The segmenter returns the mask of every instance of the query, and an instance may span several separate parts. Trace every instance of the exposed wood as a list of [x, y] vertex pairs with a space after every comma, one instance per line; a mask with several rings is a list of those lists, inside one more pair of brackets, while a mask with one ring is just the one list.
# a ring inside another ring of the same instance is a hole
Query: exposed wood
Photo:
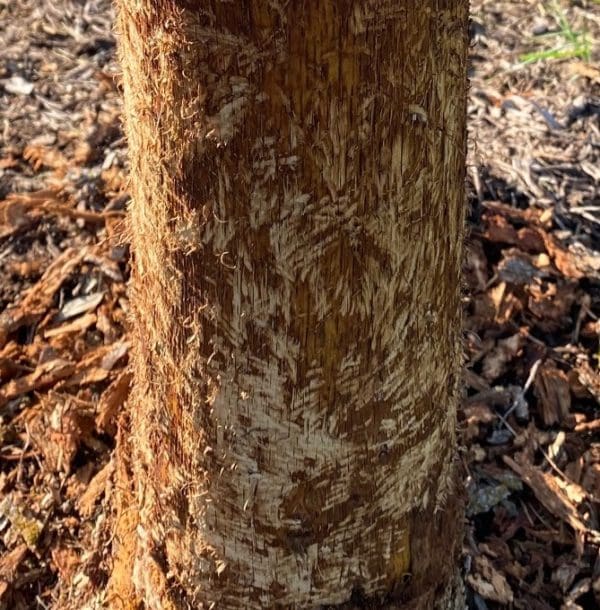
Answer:
[[311, 608], [344, 604], [423, 608], [446, 607], [455, 596], [456, 533], [462, 521], [454, 487], [455, 420], [460, 346], [459, 281], [463, 235], [464, 199], [467, 1], [425, 0], [418, 5], [405, 1], [218, 2], [124, 0], [118, 3], [126, 121], [131, 160], [135, 377], [131, 415], [131, 464], [138, 521], [130, 564], [136, 593], [146, 608]]

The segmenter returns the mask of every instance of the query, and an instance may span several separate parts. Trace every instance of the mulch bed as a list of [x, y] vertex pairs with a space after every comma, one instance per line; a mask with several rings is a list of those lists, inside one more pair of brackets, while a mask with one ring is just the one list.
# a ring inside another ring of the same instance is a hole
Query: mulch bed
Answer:
[[[600, 606], [600, 171], [600, 75], [594, 41], [600, 39], [600, 5], [596, 2], [553, 2], [476, 0], [473, 4], [470, 101], [469, 216], [470, 232], [465, 255], [465, 393], [459, 421], [463, 445], [460, 453], [468, 495], [464, 566], [471, 608], [566, 609]], [[24, 0], [0, 4], [0, 114], [0, 501], [0, 609], [76, 609], [106, 582], [110, 515], [105, 501], [112, 484], [116, 426], [129, 390], [127, 319], [128, 247], [126, 237], [126, 146], [120, 124], [120, 96], [110, 0]], [[582, 50], [565, 38], [565, 20], [584, 43]]]

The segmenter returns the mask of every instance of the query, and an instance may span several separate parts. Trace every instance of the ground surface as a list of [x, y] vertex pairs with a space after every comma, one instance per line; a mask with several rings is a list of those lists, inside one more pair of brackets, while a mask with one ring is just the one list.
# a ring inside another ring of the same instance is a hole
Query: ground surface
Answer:
[[[470, 235], [465, 262], [466, 393], [459, 421], [465, 448], [460, 452], [468, 488], [468, 517], [464, 564], [472, 608], [592, 608], [600, 606], [600, 201], [600, 73], [596, 40], [600, 41], [600, 5], [596, 2], [557, 2], [476, 0], [473, 7], [470, 112], [471, 145], [469, 171]], [[76, 609], [92, 588], [101, 589], [107, 578], [105, 562], [109, 547], [106, 498], [111, 488], [116, 425], [129, 388], [127, 318], [126, 146], [120, 127], [118, 82], [109, 0], [0, 0], [0, 459], [0, 609]]]

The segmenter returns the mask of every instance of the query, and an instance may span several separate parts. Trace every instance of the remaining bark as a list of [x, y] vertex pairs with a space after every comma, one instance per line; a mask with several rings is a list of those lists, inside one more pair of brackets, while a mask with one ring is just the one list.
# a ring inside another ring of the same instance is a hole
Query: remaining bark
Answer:
[[118, 548], [110, 591], [113, 607], [245, 609], [344, 607], [455, 608], [460, 604], [456, 562], [461, 515], [454, 483], [455, 415], [460, 354], [460, 275], [464, 204], [467, 0], [204, 0], [119, 0], [120, 52], [124, 75], [125, 117], [131, 155], [135, 387], [130, 416], [130, 436], [119, 444]]

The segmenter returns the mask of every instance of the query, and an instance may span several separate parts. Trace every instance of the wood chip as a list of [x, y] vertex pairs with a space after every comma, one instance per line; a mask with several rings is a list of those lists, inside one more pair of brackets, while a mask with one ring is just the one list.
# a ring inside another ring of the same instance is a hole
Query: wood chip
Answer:
[[5, 405], [8, 401], [32, 391], [50, 388], [60, 381], [69, 377], [75, 372], [76, 368], [74, 364], [63, 359], [57, 358], [52, 360], [42, 363], [31, 373], [13, 380], [9, 382], [0, 388], [0, 406]]
[[114, 471], [114, 463], [111, 459], [93, 478], [90, 482], [85, 491], [80, 497], [77, 502], [77, 508], [79, 512], [83, 517], [87, 518], [91, 516], [94, 510], [94, 506], [102, 494], [106, 491], [108, 483]]
[[124, 406], [129, 394], [132, 375], [130, 371], [124, 371], [117, 378], [105, 391], [102, 395], [98, 404], [96, 420], [96, 427], [100, 432], [107, 433], [113, 436], [116, 434], [116, 428], [117, 418], [120, 411]]
[[538, 400], [538, 407], [545, 425], [550, 426], [565, 420], [570, 413], [571, 407], [571, 402], [570, 387], [567, 375], [556, 367], [551, 361], [541, 366], [534, 381], [534, 387], [536, 396]]
[[9, 588], [10, 583], [14, 580], [18, 569], [21, 563], [27, 554], [28, 550], [27, 544], [22, 543], [0, 557], [0, 602], [2, 599], [3, 593], [5, 593]]
[[51, 306], [55, 295], [64, 282], [78, 266], [87, 254], [87, 248], [76, 249], [69, 248], [56, 258], [37, 283], [31, 288], [20, 302], [8, 309], [0, 315], [0, 347], [4, 346], [9, 334], [23, 326], [35, 323], [44, 315]]
[[90, 313], [80, 317], [68, 324], [64, 324], [44, 331], [44, 338], [48, 339], [54, 337], [66, 334], [82, 332], [96, 323], [97, 317], [95, 313]]
[[519, 464], [509, 457], [503, 456], [504, 462], [511, 467], [532, 490], [536, 497], [547, 510], [556, 517], [570, 526], [577, 532], [586, 536], [596, 544], [600, 543], [600, 532], [585, 524], [579, 515], [577, 509], [558, 483], [555, 477], [530, 464]]
[[473, 572], [467, 576], [467, 583], [484, 598], [493, 601], [503, 604], [509, 604], [513, 602], [514, 596], [513, 592], [504, 575], [494, 568], [488, 558], [483, 555], [479, 555], [474, 558], [473, 565]]

